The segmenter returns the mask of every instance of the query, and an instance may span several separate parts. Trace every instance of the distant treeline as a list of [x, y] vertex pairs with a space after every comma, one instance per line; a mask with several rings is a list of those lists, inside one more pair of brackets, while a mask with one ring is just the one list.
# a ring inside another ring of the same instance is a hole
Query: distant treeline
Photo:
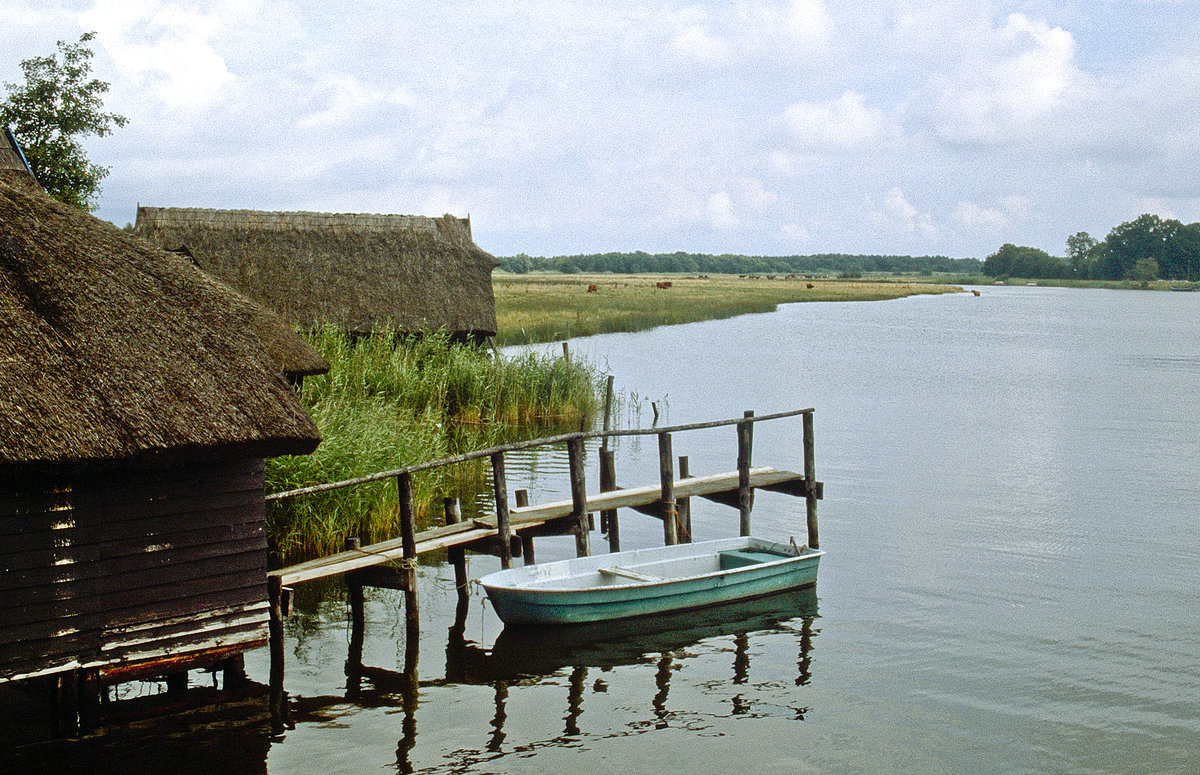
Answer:
[[653, 273], [734, 274], [777, 274], [857, 276], [868, 273], [920, 274], [943, 273], [978, 275], [982, 267], [980, 260], [971, 258], [954, 259], [943, 256], [904, 256], [825, 254], [801, 256], [777, 256], [713, 255], [678, 252], [667, 254], [648, 254], [640, 251], [632, 253], [612, 253], [549, 257], [532, 257], [524, 254], [500, 259], [502, 270], [515, 273], [525, 273], [533, 271], [570, 273], [611, 273], [620, 274]]
[[1165, 220], [1156, 215], [1146, 214], [1112, 229], [1105, 240], [1099, 241], [1084, 231], [1067, 238], [1067, 258], [1055, 257], [1040, 249], [1006, 244], [984, 261], [982, 270], [985, 275], [999, 278], [1129, 280], [1148, 282], [1154, 279], [1200, 281], [1200, 222], [1187, 225], [1172, 219]]

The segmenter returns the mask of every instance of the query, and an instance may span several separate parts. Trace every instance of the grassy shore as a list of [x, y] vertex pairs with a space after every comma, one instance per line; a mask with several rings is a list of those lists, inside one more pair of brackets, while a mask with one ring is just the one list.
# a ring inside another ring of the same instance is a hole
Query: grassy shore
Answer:
[[[352, 340], [329, 329], [305, 335], [332, 367], [327, 375], [306, 379], [300, 396], [324, 437], [313, 455], [276, 458], [267, 464], [267, 492], [277, 492], [325, 482], [337, 481], [444, 457], [508, 441], [575, 428], [596, 414], [600, 377], [585, 364], [530, 353], [515, 357], [497, 357], [490, 351], [452, 343], [440, 336], [398, 342], [388, 336]], [[275, 556], [289, 559], [338, 550], [347, 536], [359, 536], [365, 543], [399, 535], [398, 507], [395, 482], [384, 482], [271, 503], [268, 513], [268, 529]], [[486, 471], [480, 462], [425, 473], [415, 478], [418, 520], [427, 525], [435, 521], [431, 506], [441, 494], [477, 493], [486, 487]]]
[[[898, 298], [918, 294], [934, 294], [958, 291], [955, 287], [930, 283], [790, 278], [784, 276], [748, 278], [717, 275], [707, 277], [668, 275], [505, 274], [497, 272], [493, 277], [499, 331], [498, 340], [501, 344], [543, 342], [608, 332], [645, 330], [656, 326], [725, 318], [748, 313], [771, 312], [781, 303], [812, 301], [868, 301]], [[670, 288], [658, 288], [659, 282], [670, 282]]]

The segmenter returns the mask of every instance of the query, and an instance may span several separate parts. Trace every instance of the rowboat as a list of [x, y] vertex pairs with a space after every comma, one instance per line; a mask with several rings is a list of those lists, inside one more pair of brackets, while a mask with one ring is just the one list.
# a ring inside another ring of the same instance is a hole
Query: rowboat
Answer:
[[507, 625], [559, 625], [618, 620], [634, 617], [682, 611], [755, 598], [814, 584], [821, 550], [749, 537], [740, 537], [591, 556], [503, 570], [479, 579], [499, 618]]

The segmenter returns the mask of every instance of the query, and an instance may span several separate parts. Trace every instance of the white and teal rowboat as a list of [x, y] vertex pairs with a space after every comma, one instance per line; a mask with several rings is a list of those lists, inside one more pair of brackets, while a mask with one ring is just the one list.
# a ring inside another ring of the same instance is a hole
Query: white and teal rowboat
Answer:
[[821, 550], [742, 537], [591, 556], [510, 569], [488, 575], [479, 580], [504, 624], [577, 624], [680, 611], [765, 596], [815, 583]]

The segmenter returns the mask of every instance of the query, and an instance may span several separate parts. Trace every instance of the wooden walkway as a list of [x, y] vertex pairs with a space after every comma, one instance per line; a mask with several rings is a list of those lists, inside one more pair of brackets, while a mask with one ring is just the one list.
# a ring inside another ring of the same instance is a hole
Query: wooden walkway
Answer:
[[[534, 563], [534, 537], [574, 535], [578, 556], [591, 555], [592, 514], [600, 512], [600, 526], [611, 551], [620, 551], [619, 509], [633, 509], [661, 520], [666, 545], [691, 540], [690, 498], [701, 497], [731, 506], [739, 512], [739, 534], [750, 536], [754, 489], [785, 493], [806, 500], [804, 524], [808, 546], [819, 547], [816, 509], [824, 489], [815, 476], [813, 409], [801, 409], [756, 417], [749, 411], [743, 417], [662, 428], [613, 430], [585, 431], [504, 445], [339, 482], [326, 483], [267, 496], [268, 500], [278, 500], [393, 479], [398, 489], [401, 537], [365, 546], [349, 536], [345, 551], [270, 572], [267, 576], [271, 662], [271, 706], [273, 719], [283, 718], [284, 620], [290, 609], [291, 585], [337, 575], [346, 576], [351, 614], [350, 664], [361, 663], [364, 620], [363, 586], [388, 587], [404, 591], [406, 628], [405, 671], [415, 674], [420, 626], [416, 568], [420, 554], [447, 549], [449, 562], [454, 566], [459, 608], [467, 605], [468, 583], [465, 551], [497, 554], [504, 569], [512, 566], [513, 556], [521, 556], [526, 564]], [[412, 477], [419, 472], [478, 459], [490, 460], [495, 501], [494, 516], [463, 521], [457, 498], [444, 498], [446, 526], [417, 531]], [[506, 453], [561, 444], [567, 447], [571, 499], [531, 505], [524, 490], [515, 491], [516, 506], [511, 506], [505, 472]], [[673, 433], [723, 427], [736, 429], [737, 470], [691, 477], [686, 456], [673, 457]], [[753, 427], [756, 422], [800, 418], [803, 472], [751, 466]], [[614, 451], [606, 446], [609, 437], [657, 436], [659, 483], [622, 489], [616, 485]], [[586, 492], [584, 440], [599, 439], [600, 493]]]
[[[404, 560], [403, 539], [398, 538], [353, 549], [271, 572], [284, 586]], [[495, 539], [498, 529], [496, 517], [491, 517], [425, 530], [414, 536], [417, 555], [454, 547], [470, 548]], [[619, 489], [587, 496], [585, 509], [588, 513], [627, 508], [633, 508], [661, 519], [664, 513], [661, 486], [657, 484], [625, 489]], [[676, 499], [697, 496], [736, 506], [739, 489], [739, 471], [680, 479], [673, 482]], [[513, 534], [544, 527], [553, 523], [571, 519], [575, 511], [572, 499], [536, 505], [518, 506], [510, 510], [509, 523]], [[751, 487], [786, 493], [799, 497], [806, 497], [809, 491], [803, 474], [767, 467], [756, 467], [749, 470]]]

